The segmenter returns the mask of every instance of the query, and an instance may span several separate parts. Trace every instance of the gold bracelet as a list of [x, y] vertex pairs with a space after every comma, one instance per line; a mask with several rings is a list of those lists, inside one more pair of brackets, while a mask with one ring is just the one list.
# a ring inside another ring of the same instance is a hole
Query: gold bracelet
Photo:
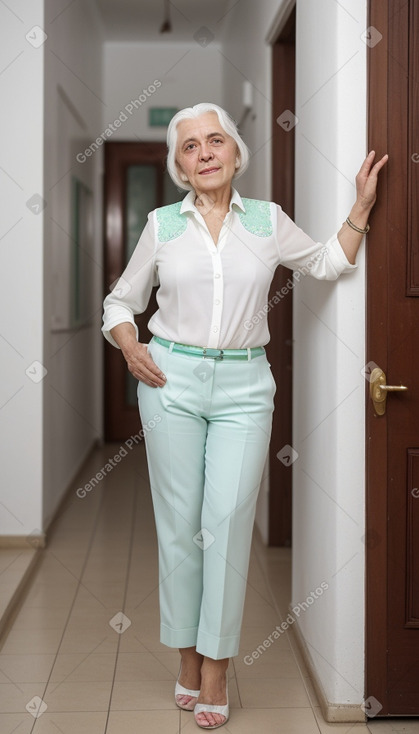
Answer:
[[370, 224], [369, 226], [368, 222], [365, 228], [360, 228], [355, 225], [349, 218], [349, 215], [346, 220], [346, 223], [353, 229], [359, 233], [364, 234], [368, 233], [370, 229]]

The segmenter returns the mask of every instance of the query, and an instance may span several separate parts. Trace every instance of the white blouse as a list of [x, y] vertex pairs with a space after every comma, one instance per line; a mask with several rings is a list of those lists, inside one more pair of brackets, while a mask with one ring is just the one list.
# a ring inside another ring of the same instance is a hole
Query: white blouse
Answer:
[[[212, 348], [244, 348], [266, 345], [270, 338], [267, 321], [267, 313], [286, 296], [290, 297], [293, 286], [308, 274], [318, 279], [335, 280], [341, 273], [350, 271], [358, 267], [349, 263], [335, 233], [325, 244], [315, 242], [296, 225], [276, 203], [242, 198], [233, 188], [229, 211], [224, 219], [217, 245], [213, 241], [204, 219], [194, 204], [195, 191], [189, 192], [181, 202], [156, 209], [149, 214], [147, 223], [126, 268], [113, 289], [105, 298], [102, 333], [113, 346], [119, 347], [109, 332], [113, 327], [126, 321], [134, 325], [138, 340], [139, 336], [133, 315], [146, 311], [153, 285], [160, 285], [156, 295], [158, 308], [148, 323], [148, 329], [156, 336], [179, 343]], [[280, 264], [294, 270], [285, 286], [267, 299], [275, 269]]]

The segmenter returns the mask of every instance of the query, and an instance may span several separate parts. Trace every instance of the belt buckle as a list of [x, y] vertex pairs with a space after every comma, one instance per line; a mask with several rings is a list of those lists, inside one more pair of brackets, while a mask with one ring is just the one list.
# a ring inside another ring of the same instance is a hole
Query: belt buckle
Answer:
[[223, 358], [223, 350], [219, 349], [204, 348], [203, 351], [203, 358], [211, 358], [215, 360], [222, 360]]

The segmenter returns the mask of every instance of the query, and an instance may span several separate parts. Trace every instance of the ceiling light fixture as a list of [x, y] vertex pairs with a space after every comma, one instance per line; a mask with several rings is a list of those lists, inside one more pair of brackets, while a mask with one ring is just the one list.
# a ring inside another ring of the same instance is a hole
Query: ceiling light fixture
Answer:
[[162, 24], [160, 28], [160, 33], [172, 32], [172, 29], [170, 17], [170, 0], [164, 0], [164, 19]]

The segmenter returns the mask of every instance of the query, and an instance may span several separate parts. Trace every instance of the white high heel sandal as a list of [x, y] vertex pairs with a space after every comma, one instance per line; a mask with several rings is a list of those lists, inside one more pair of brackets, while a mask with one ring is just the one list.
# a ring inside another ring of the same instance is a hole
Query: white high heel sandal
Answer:
[[[196, 700], [200, 694], [200, 690], [194, 690], [188, 689], [184, 687], [179, 683], [179, 679], [181, 674], [181, 665], [175, 687], [175, 702], [178, 707], [186, 711], [193, 711], [196, 703]], [[186, 704], [180, 703], [177, 699], [178, 696], [190, 696], [191, 700]]]
[[[203, 729], [215, 729], [220, 727], [227, 723], [229, 716], [229, 707], [228, 684], [228, 675], [226, 672], [226, 691], [227, 705], [216, 705], [201, 703], [196, 703], [194, 709], [194, 714], [195, 720], [198, 726]], [[219, 714], [223, 716], [225, 720], [220, 723], [212, 725], [206, 725], [200, 724], [196, 717], [200, 713], [206, 713]]]

